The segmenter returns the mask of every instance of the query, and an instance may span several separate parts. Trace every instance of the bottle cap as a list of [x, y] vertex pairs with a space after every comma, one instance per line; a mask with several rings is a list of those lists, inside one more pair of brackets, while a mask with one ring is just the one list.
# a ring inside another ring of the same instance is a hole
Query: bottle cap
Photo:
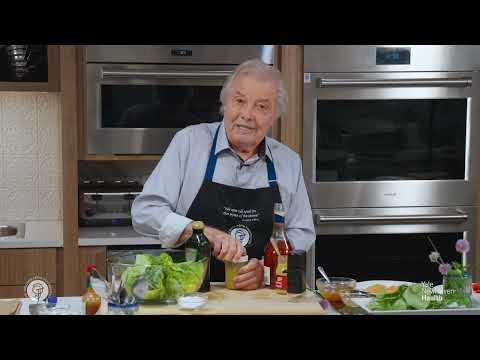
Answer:
[[88, 264], [86, 268], [86, 271], [89, 272], [95, 269], [96, 269], [96, 265], [94, 264]]
[[203, 230], [204, 228], [204, 223], [201, 221], [196, 221], [192, 223], [192, 226], [193, 230]]
[[304, 271], [306, 270], [306, 252], [303, 250], [294, 250], [289, 253], [288, 258], [288, 271], [292, 270], [297, 269]]
[[48, 304], [56, 304], [57, 302], [57, 297], [55, 296], [48, 296], [47, 301]]
[[274, 222], [280, 223], [284, 223], [285, 221], [285, 212], [282, 203], [275, 203], [274, 206]]

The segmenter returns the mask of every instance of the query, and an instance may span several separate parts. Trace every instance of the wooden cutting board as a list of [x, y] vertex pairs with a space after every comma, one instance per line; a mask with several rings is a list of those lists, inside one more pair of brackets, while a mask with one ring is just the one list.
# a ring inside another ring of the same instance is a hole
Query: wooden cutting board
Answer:
[[21, 306], [21, 302], [18, 300], [1, 300], [0, 303], [0, 315], [15, 315], [18, 313]]
[[319, 303], [320, 298], [312, 292], [307, 291], [304, 298], [299, 302], [290, 302], [287, 295], [283, 295], [277, 294], [273, 289], [262, 289], [251, 291], [230, 290], [225, 288], [224, 283], [216, 283], [211, 285], [211, 290], [208, 294], [209, 299], [206, 305], [202, 309], [195, 311], [183, 310], [177, 305], [142, 305], [139, 310], [138, 315], [238, 315], [242, 314], [255, 315], [324, 315], [326, 313]]

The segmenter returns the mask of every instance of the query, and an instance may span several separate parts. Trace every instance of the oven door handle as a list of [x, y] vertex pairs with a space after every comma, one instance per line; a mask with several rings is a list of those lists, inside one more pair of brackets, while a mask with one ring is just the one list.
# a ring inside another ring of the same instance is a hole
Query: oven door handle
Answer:
[[317, 86], [322, 88], [331, 87], [413, 87], [417, 86], [426, 87], [468, 87], [472, 86], [472, 78], [450, 78], [428, 79], [344, 79], [322, 78], [317, 81]]
[[230, 71], [199, 71], [195, 72], [177, 71], [160, 71], [138, 70], [107, 70], [101, 69], [101, 79], [114, 78], [134, 78], [138, 77], [145, 78], [209, 78], [225, 78], [229, 76], [234, 72]]
[[317, 225], [320, 225], [328, 223], [355, 223], [388, 222], [392, 223], [407, 222], [419, 222], [424, 223], [439, 222], [454, 223], [468, 221], [468, 215], [458, 210], [458, 214], [452, 215], [404, 215], [382, 216], [330, 216], [316, 215], [315, 220]]

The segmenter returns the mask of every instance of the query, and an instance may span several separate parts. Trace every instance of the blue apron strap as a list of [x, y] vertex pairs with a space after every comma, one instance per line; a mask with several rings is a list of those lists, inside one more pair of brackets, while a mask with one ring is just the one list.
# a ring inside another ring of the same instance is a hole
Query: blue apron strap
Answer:
[[268, 178], [269, 186], [273, 188], [273, 187], [277, 185], [277, 178], [275, 168], [273, 163], [268, 156], [266, 156], [267, 168]]
[[217, 129], [214, 137], [212, 146], [210, 152], [209, 158], [205, 175], [204, 180], [212, 181], [214, 172], [216, 166], [217, 158], [215, 152], [220, 125], [219, 125]]

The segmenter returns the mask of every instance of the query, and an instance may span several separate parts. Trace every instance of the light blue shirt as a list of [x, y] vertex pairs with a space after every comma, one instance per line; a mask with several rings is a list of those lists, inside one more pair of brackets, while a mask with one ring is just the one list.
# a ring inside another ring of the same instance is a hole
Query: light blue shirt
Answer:
[[245, 162], [230, 147], [223, 122], [218, 123], [193, 125], [183, 129], [176, 134], [162, 158], [144, 185], [143, 191], [135, 200], [132, 206], [132, 220], [134, 229], [142, 235], [157, 238], [164, 247], [176, 247], [181, 245], [178, 240], [185, 227], [196, 219], [190, 219], [185, 216], [202, 185], [213, 140], [217, 127], [221, 125], [215, 150], [217, 162], [213, 178], [213, 182], [242, 188], [251, 189], [269, 187], [265, 155], [274, 162], [281, 198], [286, 212], [285, 225], [287, 236], [296, 249], [308, 250], [315, 240], [315, 233], [311, 208], [304, 181], [300, 157], [288, 147], [269, 137], [265, 137], [265, 145], [259, 152]]

